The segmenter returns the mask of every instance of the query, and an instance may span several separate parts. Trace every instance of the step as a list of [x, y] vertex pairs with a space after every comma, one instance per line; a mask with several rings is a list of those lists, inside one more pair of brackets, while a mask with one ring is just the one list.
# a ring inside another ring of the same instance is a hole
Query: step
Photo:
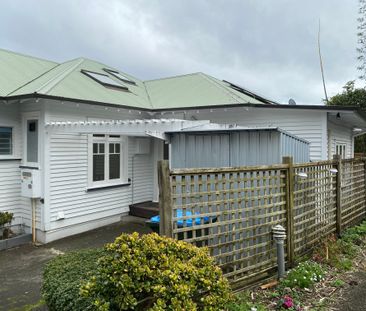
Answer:
[[145, 218], [149, 219], [154, 216], [159, 215], [159, 210], [158, 203], [152, 202], [142, 202], [144, 203], [139, 203], [130, 205], [130, 210], [129, 215], [139, 217]]

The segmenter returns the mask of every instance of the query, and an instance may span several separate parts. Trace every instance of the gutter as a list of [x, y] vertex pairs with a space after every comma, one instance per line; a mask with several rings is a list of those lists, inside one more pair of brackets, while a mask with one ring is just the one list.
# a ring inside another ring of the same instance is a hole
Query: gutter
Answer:
[[96, 101], [79, 99], [48, 95], [36, 93], [29, 94], [12, 96], [0, 97], [0, 101], [18, 100], [27, 99], [46, 99], [72, 102], [116, 108], [122, 108], [132, 110], [144, 111], [154, 113], [170, 111], [179, 111], [196, 110], [200, 109], [203, 110], [225, 108], [236, 108], [240, 107], [277, 109], [308, 110], [331, 111], [344, 111], [357, 112], [362, 118], [366, 120], [366, 110], [361, 109], [360, 107], [352, 106], [333, 106], [311, 105], [303, 105], [261, 104], [242, 103], [234, 104], [227, 104], [208, 106], [195, 106], [189, 107], [167, 108], [144, 108], [129, 106], [128, 105], [114, 104]]

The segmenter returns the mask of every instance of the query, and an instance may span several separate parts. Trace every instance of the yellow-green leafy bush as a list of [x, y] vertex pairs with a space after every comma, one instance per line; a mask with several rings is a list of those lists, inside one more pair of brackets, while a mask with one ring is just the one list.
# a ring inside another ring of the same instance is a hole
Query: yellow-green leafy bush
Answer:
[[81, 289], [82, 295], [91, 298], [98, 310], [223, 310], [232, 297], [227, 279], [223, 278], [221, 270], [215, 265], [213, 260], [208, 254], [207, 249], [200, 249], [184, 242], [158, 236], [157, 234], [139, 235], [135, 233], [130, 235], [124, 233], [112, 243], [105, 246], [104, 255], [98, 260], [98, 266], [94, 275]]

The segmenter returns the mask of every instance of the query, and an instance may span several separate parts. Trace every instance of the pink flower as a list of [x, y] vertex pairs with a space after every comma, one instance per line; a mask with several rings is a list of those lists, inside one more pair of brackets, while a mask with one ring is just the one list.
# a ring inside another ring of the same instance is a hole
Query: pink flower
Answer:
[[293, 307], [294, 305], [292, 298], [289, 296], [285, 296], [283, 300], [282, 307], [286, 309], [289, 309]]

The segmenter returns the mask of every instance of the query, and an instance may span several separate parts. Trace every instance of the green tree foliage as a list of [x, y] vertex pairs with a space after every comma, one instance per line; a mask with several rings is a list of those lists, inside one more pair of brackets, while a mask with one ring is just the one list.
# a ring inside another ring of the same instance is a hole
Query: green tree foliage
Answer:
[[91, 298], [98, 310], [149, 310], [153, 311], [174, 310], [208, 311], [223, 310], [232, 298], [228, 282], [223, 276], [221, 270], [217, 267], [205, 248], [199, 248], [184, 242], [158, 236], [157, 233], [139, 236], [136, 232], [130, 235], [124, 233], [112, 243], [105, 246], [104, 254], [99, 260], [94, 276], [80, 289], [83, 296]]
[[[346, 83], [344, 87], [342, 92], [330, 98], [327, 105], [340, 106], [348, 106], [359, 107], [366, 110], [366, 88], [355, 88], [355, 80]], [[366, 135], [363, 135], [355, 138], [355, 153], [366, 153]]]
[[366, 89], [364, 88], [355, 88], [355, 80], [347, 82], [343, 88], [343, 92], [334, 96], [329, 99], [328, 105], [350, 106], [357, 107], [366, 108]]

